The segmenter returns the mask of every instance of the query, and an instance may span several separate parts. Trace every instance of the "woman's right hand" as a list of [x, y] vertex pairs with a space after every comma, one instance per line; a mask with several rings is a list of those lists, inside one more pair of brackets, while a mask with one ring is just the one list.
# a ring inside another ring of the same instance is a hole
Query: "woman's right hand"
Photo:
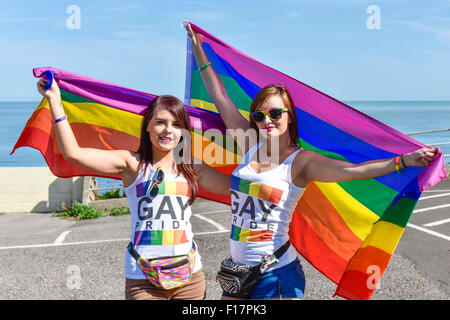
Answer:
[[195, 32], [193, 30], [189, 22], [186, 27], [187, 32], [192, 41], [193, 48], [201, 48], [201, 43], [203, 39], [203, 37], [202, 35]]
[[[91, 148], [80, 147], [78, 143], [71, 127], [68, 121], [61, 121], [54, 125], [55, 133], [59, 148], [64, 158], [68, 161], [77, 164], [90, 170], [105, 175], [120, 175], [124, 181], [129, 182], [135, 180], [137, 173], [137, 161], [134, 155], [129, 150], [106, 150]], [[54, 80], [50, 89], [46, 89], [46, 79], [40, 79], [37, 83], [37, 88], [40, 94], [48, 100], [53, 119], [57, 119], [65, 115], [65, 111], [61, 101], [61, 95], [60, 90], [55, 80]]]
[[54, 80], [50, 89], [46, 89], [46, 85], [47, 81], [46, 79], [40, 79], [37, 83], [37, 88], [39, 93], [49, 101], [51, 100], [55, 101], [56, 100], [60, 101], [61, 99], [61, 94], [58, 86], [55, 80]]

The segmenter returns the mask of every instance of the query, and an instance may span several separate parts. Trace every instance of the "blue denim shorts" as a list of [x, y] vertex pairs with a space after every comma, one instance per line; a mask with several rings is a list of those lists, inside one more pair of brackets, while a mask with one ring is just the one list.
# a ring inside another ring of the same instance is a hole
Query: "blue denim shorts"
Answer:
[[[261, 277], [252, 292], [251, 299], [269, 299], [292, 298], [304, 298], [305, 280], [305, 276], [300, 261], [297, 259], [292, 262], [284, 266], [271, 271], [265, 272]], [[228, 297], [232, 297], [224, 291], [222, 296]]]

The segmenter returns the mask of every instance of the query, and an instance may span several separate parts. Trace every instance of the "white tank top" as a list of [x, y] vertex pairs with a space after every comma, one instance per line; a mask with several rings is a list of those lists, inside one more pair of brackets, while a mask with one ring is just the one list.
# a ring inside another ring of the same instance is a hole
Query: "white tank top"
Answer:
[[[141, 169], [135, 181], [129, 186], [124, 189], [128, 200], [131, 217], [131, 240], [137, 251], [143, 258], [152, 258], [187, 254], [192, 247], [193, 235], [190, 219], [192, 213], [189, 205], [188, 188], [188, 183], [182, 174], [178, 175], [164, 173], [164, 180], [159, 185], [159, 194], [152, 200], [145, 195], [156, 169], [149, 165], [144, 175], [145, 170]], [[124, 274], [126, 278], [137, 279], [146, 279], [133, 257], [126, 250]], [[201, 267], [201, 258], [197, 251], [194, 272], [198, 271]]]
[[[300, 150], [293, 153], [275, 168], [257, 174], [251, 167], [249, 162], [262, 143], [260, 143], [250, 149], [236, 169], [232, 173], [230, 185], [232, 218], [232, 228], [230, 238], [230, 247], [232, 260], [236, 263], [246, 264], [252, 266], [260, 263], [262, 257], [267, 254], [271, 254], [289, 239], [288, 232], [293, 212], [304, 189], [293, 184], [291, 177], [291, 168], [293, 160]], [[279, 260], [281, 261], [268, 268], [272, 270], [283, 266], [298, 258], [295, 248], [291, 245]]]

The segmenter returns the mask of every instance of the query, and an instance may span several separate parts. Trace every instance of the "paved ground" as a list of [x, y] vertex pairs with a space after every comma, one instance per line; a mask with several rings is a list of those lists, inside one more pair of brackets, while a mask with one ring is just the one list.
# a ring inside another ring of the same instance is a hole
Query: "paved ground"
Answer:
[[[114, 217], [107, 217], [79, 222], [54, 218], [49, 214], [26, 214], [0, 214], [0, 299], [124, 299], [123, 259], [130, 232], [130, 216]], [[372, 299], [441, 299], [448, 300], [450, 296], [450, 276], [449, 272], [450, 260], [450, 181], [446, 180], [437, 185], [430, 191], [423, 194], [378, 289], [374, 294]], [[229, 207], [205, 201], [197, 201], [193, 209], [194, 215], [192, 222], [197, 243], [201, 251], [203, 265], [207, 280], [207, 299], [220, 299], [221, 291], [214, 279], [219, 263], [229, 253]], [[323, 300], [332, 298], [336, 286], [302, 259], [307, 280], [305, 299]]]

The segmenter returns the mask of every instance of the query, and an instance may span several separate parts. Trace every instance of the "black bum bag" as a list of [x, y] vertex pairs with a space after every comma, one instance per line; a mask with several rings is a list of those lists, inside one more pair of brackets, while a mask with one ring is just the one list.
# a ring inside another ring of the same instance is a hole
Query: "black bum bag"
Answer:
[[271, 255], [266, 255], [261, 259], [261, 263], [255, 266], [251, 266], [234, 263], [230, 257], [222, 261], [220, 269], [216, 276], [216, 281], [218, 281], [222, 289], [231, 296], [239, 298], [249, 298], [255, 286], [264, 272], [269, 266], [278, 262], [280, 257], [286, 252], [290, 245], [288, 240], [283, 246], [279, 248]]

